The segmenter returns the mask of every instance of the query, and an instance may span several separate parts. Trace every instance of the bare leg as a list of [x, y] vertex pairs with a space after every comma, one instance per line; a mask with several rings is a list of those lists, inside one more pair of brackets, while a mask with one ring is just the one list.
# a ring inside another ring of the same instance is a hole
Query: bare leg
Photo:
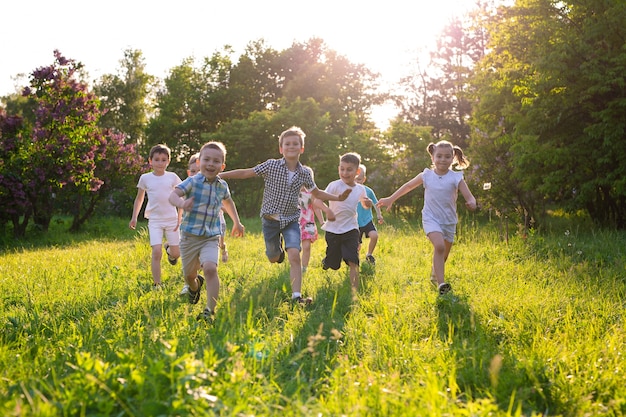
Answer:
[[310, 260], [311, 252], [311, 241], [307, 239], [301, 241], [302, 248], [301, 259], [301, 265], [303, 272], [307, 268]]
[[151, 269], [153, 280], [155, 285], [161, 285], [161, 268], [162, 248], [162, 244], [152, 246], [151, 265]]
[[349, 262], [350, 274], [350, 280], [353, 293], [357, 292], [359, 288], [359, 269], [358, 265], [352, 262]]
[[216, 307], [217, 302], [219, 295], [220, 283], [218, 274], [217, 265], [211, 262], [205, 262], [203, 265], [203, 270], [205, 278], [207, 298], [207, 303], [206, 307], [209, 311], [214, 312]]
[[428, 237], [432, 244], [434, 249], [432, 264], [432, 274], [436, 279], [438, 284], [441, 284], [445, 282], [445, 263], [451, 250], [452, 242], [445, 241], [442, 234], [438, 232], [431, 232]]
[[374, 252], [378, 239], [378, 233], [375, 231], [371, 231], [369, 234], [369, 239], [370, 239], [368, 247], [368, 253], [369, 255], [373, 255], [373, 250]]
[[301, 293], [302, 285], [302, 277], [301, 262], [300, 253], [298, 248], [289, 248], [286, 250], [290, 265], [290, 277], [292, 292], [296, 292]]

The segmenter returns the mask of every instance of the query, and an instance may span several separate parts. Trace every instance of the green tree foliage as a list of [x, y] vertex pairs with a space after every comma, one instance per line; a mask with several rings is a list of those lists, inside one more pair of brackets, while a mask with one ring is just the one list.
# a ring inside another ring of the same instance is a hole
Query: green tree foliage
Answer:
[[[176, 159], [174, 167], [183, 172], [190, 155], [198, 150], [204, 142], [221, 131], [237, 130], [243, 126], [245, 131], [224, 143], [230, 144], [229, 167], [248, 167], [269, 158], [279, 157], [277, 145], [266, 151], [258, 142], [276, 135], [293, 124], [302, 127], [308, 136], [303, 162], [319, 166], [320, 172], [330, 172], [329, 177], [319, 177], [320, 184], [325, 184], [335, 177], [338, 155], [347, 151], [358, 151], [371, 162], [384, 160], [384, 152], [380, 147], [374, 124], [368, 119], [371, 105], [380, 101], [380, 97], [375, 93], [377, 76], [360, 65], [355, 65], [328, 48], [320, 39], [313, 39], [304, 44], [294, 43], [289, 49], [279, 52], [267, 47], [262, 41], [250, 43], [241, 57], [235, 61], [231, 48], [227, 47], [203, 60], [202, 66], [196, 67], [194, 60], [189, 59], [173, 69], [164, 84], [166, 88], [158, 94], [158, 114], [150, 122], [148, 128], [148, 144], [167, 143], [172, 149]], [[260, 127], [260, 115], [282, 122], [278, 125], [271, 123], [272, 128]], [[250, 132], [250, 123], [262, 130]], [[238, 152], [233, 149], [249, 150], [249, 152]]]
[[151, 88], [155, 81], [154, 77], [145, 72], [145, 63], [141, 51], [129, 49], [124, 52], [124, 57], [120, 62], [121, 70], [119, 75], [104, 75], [94, 87], [94, 91], [98, 96], [101, 102], [101, 109], [103, 113], [100, 119], [100, 126], [123, 134], [127, 143], [141, 146], [145, 140], [145, 131], [150, 111]]
[[[624, 148], [626, 141], [623, 116], [626, 104], [626, 91], [624, 78], [626, 61], [625, 38], [626, 4], [620, 1], [575, 1], [519, 0], [514, 7], [501, 8], [492, 18], [490, 52], [481, 65], [476, 77], [477, 99], [475, 118], [476, 135], [471, 145], [480, 152], [480, 175], [486, 180], [490, 175], [499, 186], [515, 183], [515, 194], [525, 201], [525, 208], [533, 218], [547, 202], [555, 202], [571, 210], [585, 209], [598, 223], [626, 227], [626, 162], [615, 155], [615, 150]], [[499, 171], [509, 177], [495, 177]], [[500, 203], [510, 206], [511, 200]], [[500, 163], [507, 165], [498, 170]]]
[[47, 230], [53, 215], [61, 210], [74, 216], [71, 229], [76, 231], [94, 212], [95, 208], [123, 184], [119, 177], [138, 171], [140, 162], [133, 147], [125, 144], [122, 135], [102, 130], [98, 125], [101, 112], [97, 98], [78, 77], [81, 64], [66, 58], [56, 51], [54, 64], [36, 69], [32, 74], [30, 86], [23, 91], [27, 101], [14, 100], [13, 108], [25, 116], [8, 116], [4, 114], [0, 121], [3, 154], [0, 169], [0, 203], [9, 220], [13, 223], [14, 236], [23, 236], [30, 219], [43, 231]]

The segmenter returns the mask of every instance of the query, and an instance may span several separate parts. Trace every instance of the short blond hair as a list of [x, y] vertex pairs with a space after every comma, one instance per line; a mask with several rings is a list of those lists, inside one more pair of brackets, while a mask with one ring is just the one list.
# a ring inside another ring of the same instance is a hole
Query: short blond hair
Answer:
[[300, 138], [300, 143], [301, 147], [304, 147], [305, 136], [306, 136], [302, 129], [296, 126], [293, 126], [288, 129], [282, 132], [279, 137], [279, 146], [283, 146], [283, 140], [287, 137], [296, 136]]

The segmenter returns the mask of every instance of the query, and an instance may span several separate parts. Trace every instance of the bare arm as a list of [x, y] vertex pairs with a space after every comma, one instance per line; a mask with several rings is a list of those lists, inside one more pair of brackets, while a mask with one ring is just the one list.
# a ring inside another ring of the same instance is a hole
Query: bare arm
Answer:
[[176, 207], [185, 211], [190, 211], [193, 206], [194, 197], [191, 197], [187, 199], [183, 199], [184, 193], [181, 189], [175, 188], [170, 195], [168, 199], [169, 202]]
[[311, 192], [314, 198], [321, 200], [330, 201], [344, 201], [352, 191], [351, 189], [347, 189], [339, 195], [330, 194], [315, 187]]
[[320, 225], [323, 225], [325, 221], [322, 209], [316, 207], [314, 203], [315, 199], [313, 197], [313, 201], [312, 203], [314, 212], [317, 219]]
[[225, 179], [245, 179], [255, 177], [257, 176], [253, 168], [249, 168], [245, 169], [238, 169], [222, 172], [219, 175], [220, 178]]
[[377, 202], [377, 207], [386, 207], [388, 211], [397, 199], [423, 184], [423, 174], [421, 173], [415, 177], [404, 184], [394, 192], [391, 196], [384, 198], [380, 199], [378, 203]]
[[458, 188], [461, 193], [466, 201], [465, 204], [468, 209], [472, 211], [476, 209], [477, 205], [475, 197], [473, 195], [469, 189], [469, 188], [464, 180], [461, 180], [461, 181]]
[[[318, 199], [314, 199], [312, 203], [315, 211], [315, 209], [322, 211], [325, 215], [326, 213], [326, 219], [329, 221], [334, 221], [336, 217], [334, 213], [322, 200]], [[322, 224], [324, 223], [323, 221]]]
[[129, 223], [129, 228], [134, 230], [136, 228], [137, 220], [139, 213], [144, 201], [145, 194], [145, 190], [141, 189], [138, 189], [136, 197], [134, 201], [132, 217]]
[[223, 200], [222, 205], [223, 210], [229, 215], [233, 222], [233, 227], [231, 233], [232, 236], [240, 237], [244, 237], [245, 227], [241, 224], [234, 200], [232, 198], [228, 198]]

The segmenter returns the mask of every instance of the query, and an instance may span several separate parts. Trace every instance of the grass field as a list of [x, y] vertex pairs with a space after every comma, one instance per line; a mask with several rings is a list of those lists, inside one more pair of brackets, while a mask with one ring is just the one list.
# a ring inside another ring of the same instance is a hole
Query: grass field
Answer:
[[[228, 238], [230, 261], [220, 266], [221, 294], [214, 326], [195, 320], [206, 300], [206, 293], [194, 307], [178, 296], [183, 283], [179, 264], [173, 267], [163, 260], [164, 290], [152, 291], [147, 230], [133, 233], [127, 229], [127, 219], [103, 219], [78, 236], [55, 232], [5, 247], [0, 254], [0, 399], [0, 416], [267, 416], [620, 416], [626, 413], [626, 334], [624, 330], [626, 287], [626, 233], [575, 226], [564, 219], [542, 232], [523, 236], [513, 231], [506, 242], [499, 223], [462, 218], [445, 273], [454, 290], [446, 296], [438, 296], [429, 283], [431, 248], [418, 223], [387, 218], [393, 223], [381, 226], [376, 266], [361, 265], [361, 294], [352, 300], [347, 269], [323, 271], [319, 264], [326, 246], [322, 238], [314, 244], [311, 264], [304, 281], [304, 291], [316, 301], [306, 309], [289, 303], [288, 265], [267, 262], [258, 219], [244, 221], [248, 234], [242, 239]], [[67, 225], [53, 223], [59, 230]]]

